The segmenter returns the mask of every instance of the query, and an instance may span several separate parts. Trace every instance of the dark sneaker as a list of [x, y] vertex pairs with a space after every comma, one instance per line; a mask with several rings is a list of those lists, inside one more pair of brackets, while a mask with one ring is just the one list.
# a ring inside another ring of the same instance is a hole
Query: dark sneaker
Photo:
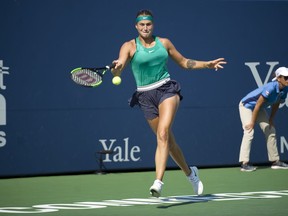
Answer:
[[288, 169], [288, 165], [286, 163], [279, 161], [274, 163], [273, 163], [271, 167], [273, 169]]
[[257, 170], [255, 169], [257, 168], [251, 165], [246, 164], [242, 164], [241, 167], [241, 169], [240, 170], [245, 172], [249, 172]]

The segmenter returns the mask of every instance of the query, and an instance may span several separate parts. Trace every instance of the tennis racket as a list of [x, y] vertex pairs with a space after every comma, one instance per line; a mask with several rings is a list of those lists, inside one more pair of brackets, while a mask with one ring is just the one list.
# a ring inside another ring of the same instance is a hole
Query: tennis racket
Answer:
[[113, 65], [103, 67], [95, 68], [82, 68], [84, 67], [75, 68], [75, 69], [71, 71], [71, 77], [73, 81], [79, 85], [87, 87], [96, 87], [100, 85], [102, 83], [103, 77], [107, 71], [115, 67], [115, 64], [111, 64]]

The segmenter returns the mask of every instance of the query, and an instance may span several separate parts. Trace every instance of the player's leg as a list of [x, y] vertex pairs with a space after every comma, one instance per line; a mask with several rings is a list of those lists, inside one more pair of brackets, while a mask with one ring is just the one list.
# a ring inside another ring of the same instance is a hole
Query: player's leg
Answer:
[[160, 196], [161, 191], [163, 182], [162, 181], [166, 168], [168, 157], [170, 153], [170, 155], [187, 176], [189, 181], [192, 183], [194, 190], [196, 194], [203, 194], [203, 185], [199, 178], [198, 173], [198, 168], [194, 167], [189, 168], [187, 164], [184, 156], [181, 149], [176, 142], [173, 134], [171, 130], [172, 125], [178, 108], [180, 99], [178, 95], [174, 96], [166, 99], [159, 105], [159, 117], [152, 120], [148, 120], [149, 124], [157, 137], [157, 147], [155, 156], [156, 172], [156, 180], [150, 189], [153, 195]]
[[167, 162], [169, 154], [169, 135], [174, 118], [179, 104], [179, 98], [178, 94], [168, 98], [163, 101], [159, 106], [159, 117], [147, 121], [156, 135], [157, 139], [157, 145], [155, 154], [156, 178], [153, 184], [150, 188], [151, 195], [157, 197], [161, 196], [162, 185], [164, 184], [162, 181], [165, 173]]
[[[150, 194], [155, 197], [160, 197], [161, 195], [162, 187], [164, 183], [162, 181], [164, 174], [164, 172], [162, 170], [161, 173], [159, 176], [159, 165], [161, 165], [157, 163], [157, 151], [156, 149], [155, 158], [156, 174], [155, 178], [156, 178], [153, 184], [150, 188]], [[157, 134], [157, 130], [159, 121], [159, 117], [157, 117], [151, 120], [148, 120], [148, 122], [151, 128], [155, 134], [155, 135]], [[164, 169], [162, 168], [160, 169], [163, 170]], [[162, 167], [164, 166], [160, 166]]]
[[191, 174], [191, 170], [187, 164], [187, 163], [184, 156], [182, 151], [178, 144], [176, 142], [173, 132], [171, 131], [169, 135], [169, 146], [170, 152], [169, 150], [170, 155], [175, 162], [181, 169], [185, 174], [187, 176], [189, 176]]
[[164, 100], [159, 106], [159, 117], [152, 120], [148, 120], [148, 122], [150, 126], [156, 135], [157, 139], [157, 146], [155, 155], [156, 175], [156, 179], [158, 179], [162, 181], [166, 167], [170, 149], [169, 144], [169, 136], [171, 129], [179, 103], [179, 96], [175, 95]]
[[174, 136], [172, 132], [173, 131], [170, 132], [169, 141], [170, 151], [170, 155], [176, 163], [182, 170], [184, 172], [188, 179], [192, 184], [194, 191], [197, 195], [199, 195], [203, 193], [204, 187], [202, 181], [200, 180], [197, 167], [193, 166], [194, 167], [188, 167], [188, 166], [182, 151], [178, 144], [177, 144]]

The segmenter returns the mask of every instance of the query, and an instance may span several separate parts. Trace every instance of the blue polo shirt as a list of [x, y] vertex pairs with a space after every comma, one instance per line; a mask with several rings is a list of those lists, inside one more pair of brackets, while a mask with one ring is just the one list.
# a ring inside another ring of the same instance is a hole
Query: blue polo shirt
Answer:
[[287, 96], [288, 88], [288, 87], [283, 88], [280, 92], [279, 88], [279, 84], [278, 81], [274, 81], [266, 84], [256, 89], [248, 94], [241, 100], [245, 107], [250, 109], [253, 110], [257, 102], [257, 101], [261, 94], [266, 100], [264, 103], [262, 107], [266, 108], [278, 102], [282, 103], [283, 102], [284, 102]]

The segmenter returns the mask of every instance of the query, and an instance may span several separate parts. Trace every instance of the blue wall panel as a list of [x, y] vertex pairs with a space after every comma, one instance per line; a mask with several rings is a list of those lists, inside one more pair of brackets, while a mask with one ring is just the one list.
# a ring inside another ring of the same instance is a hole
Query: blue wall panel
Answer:
[[[271, 80], [270, 72], [280, 66], [288, 66], [287, 39], [288, 1], [194, 1], [184, 0], [179, 2], [171, 1], [149, 0], [142, 4], [137, 1], [53, 0], [38, 1], [34, 0], [1, 0], [0, 5], [0, 106], [0, 176], [34, 175], [90, 171], [98, 169], [96, 158], [96, 152], [103, 149], [103, 144], [115, 151], [113, 155], [104, 157], [105, 166], [109, 169], [117, 170], [153, 168], [156, 142], [140, 110], [128, 107], [127, 101], [135, 89], [134, 81], [129, 66], [123, 73], [121, 86], [114, 86], [111, 82], [112, 74], [106, 76], [103, 84], [96, 89], [88, 89], [77, 86], [70, 80], [69, 71], [78, 66], [97, 66], [109, 63], [118, 57], [119, 49], [123, 42], [137, 36], [134, 24], [136, 12], [148, 6], [155, 14], [155, 34], [170, 39], [181, 53], [187, 57], [202, 60], [208, 60], [224, 56], [229, 64], [222, 70], [218, 72], [210, 70], [188, 71], [182, 70], [171, 60], [169, 66], [172, 77], [181, 83], [184, 99], [181, 103], [174, 126], [175, 135], [185, 154], [189, 163], [201, 166], [221, 166], [237, 164], [242, 132], [238, 111], [238, 103], [245, 94], [259, 85]], [[276, 123], [278, 134], [278, 143], [281, 159], [288, 161], [287, 99], [277, 114]], [[265, 139], [257, 127], [250, 160], [255, 163], [266, 163], [267, 159]], [[173, 161], [169, 160], [168, 167], [176, 167]]]

